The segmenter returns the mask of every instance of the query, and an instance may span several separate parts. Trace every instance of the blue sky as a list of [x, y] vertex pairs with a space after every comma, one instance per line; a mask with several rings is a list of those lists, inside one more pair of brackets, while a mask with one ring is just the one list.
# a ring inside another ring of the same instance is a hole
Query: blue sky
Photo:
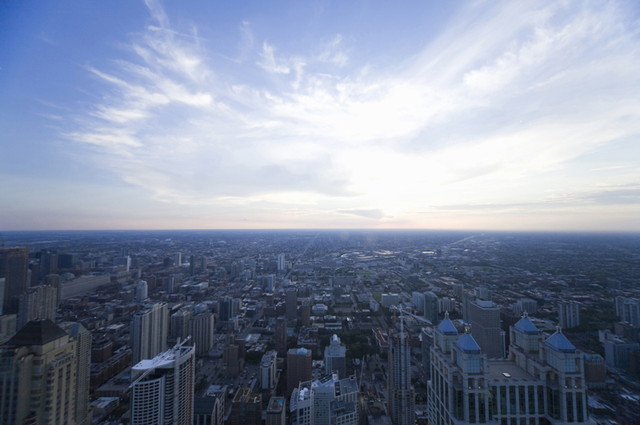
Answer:
[[0, 229], [319, 228], [411, 228], [576, 231], [640, 231], [640, 5], [634, 1], [499, 2], [495, 1], [353, 1], [141, 2], [118, 0], [106, 2], [6, 2], [0, 8]]

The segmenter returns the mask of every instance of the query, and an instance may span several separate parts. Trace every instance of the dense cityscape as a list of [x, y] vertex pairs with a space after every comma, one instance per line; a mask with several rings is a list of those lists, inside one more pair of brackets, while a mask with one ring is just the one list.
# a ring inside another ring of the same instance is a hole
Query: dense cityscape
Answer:
[[640, 234], [522, 233], [384, 230], [197, 230], [191, 231], [93, 231], [3, 232], [0, 248], [0, 424], [121, 424], [268, 425], [359, 424], [383, 425], [484, 423], [500, 425], [593, 424], [640, 424]]

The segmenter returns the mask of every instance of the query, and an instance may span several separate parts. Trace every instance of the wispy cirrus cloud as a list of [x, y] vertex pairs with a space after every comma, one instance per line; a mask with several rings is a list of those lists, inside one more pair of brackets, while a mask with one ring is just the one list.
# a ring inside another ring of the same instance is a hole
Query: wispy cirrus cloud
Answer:
[[[640, 133], [640, 122], [631, 118], [640, 100], [638, 34], [622, 3], [464, 3], [443, 32], [417, 48], [414, 57], [401, 57], [385, 70], [354, 62], [348, 54], [359, 46], [347, 46], [342, 35], [319, 39], [306, 53], [286, 51], [271, 40], [259, 42], [248, 21], [239, 22], [238, 57], [230, 60], [240, 66], [236, 75], [212, 61], [216, 49], [199, 40], [195, 30], [188, 35], [174, 27], [159, 1], [146, 0], [153, 23], [131, 38], [128, 47], [134, 58], [116, 59], [108, 69], [87, 68], [104, 87], [104, 95], [67, 134], [70, 139], [96, 146], [98, 154], [106, 154], [101, 164], [120, 174], [124, 180], [150, 190], [158, 200], [183, 204], [217, 205], [231, 198], [237, 203], [272, 202], [276, 205], [313, 205], [314, 211], [379, 218], [449, 205], [533, 204], [549, 196], [549, 186], [541, 182], [560, 170], [568, 174], [581, 173], [580, 165], [570, 162], [616, 140]], [[568, 187], [559, 179], [559, 190], [579, 192], [587, 188]], [[614, 161], [601, 166], [617, 167]]]

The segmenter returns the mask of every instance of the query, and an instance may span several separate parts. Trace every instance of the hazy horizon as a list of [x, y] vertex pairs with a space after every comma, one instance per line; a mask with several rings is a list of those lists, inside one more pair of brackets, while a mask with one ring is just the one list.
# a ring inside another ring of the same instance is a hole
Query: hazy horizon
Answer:
[[6, 7], [0, 19], [0, 128], [0, 228], [5, 231], [275, 229], [382, 229], [535, 232], [640, 232], [640, 32], [640, 3], [624, 1], [462, 2], [410, 1], [394, 4], [378, 1], [340, 2], [250, 1], [243, 4], [196, 1], [185, 4], [155, 0], [77, 4], [65, 1], [32, 5], [17, 2]]

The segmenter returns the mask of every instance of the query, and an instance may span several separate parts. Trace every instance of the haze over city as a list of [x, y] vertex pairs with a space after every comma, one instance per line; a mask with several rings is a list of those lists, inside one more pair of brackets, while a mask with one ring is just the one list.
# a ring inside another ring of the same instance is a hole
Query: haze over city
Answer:
[[149, 0], [145, 2], [49, 2], [4, 4], [0, 17], [0, 141], [0, 230], [252, 228], [401, 228], [578, 231], [640, 231], [640, 119], [639, 4], [631, 1], [597, 2], [375, 2], [164, 2]]

